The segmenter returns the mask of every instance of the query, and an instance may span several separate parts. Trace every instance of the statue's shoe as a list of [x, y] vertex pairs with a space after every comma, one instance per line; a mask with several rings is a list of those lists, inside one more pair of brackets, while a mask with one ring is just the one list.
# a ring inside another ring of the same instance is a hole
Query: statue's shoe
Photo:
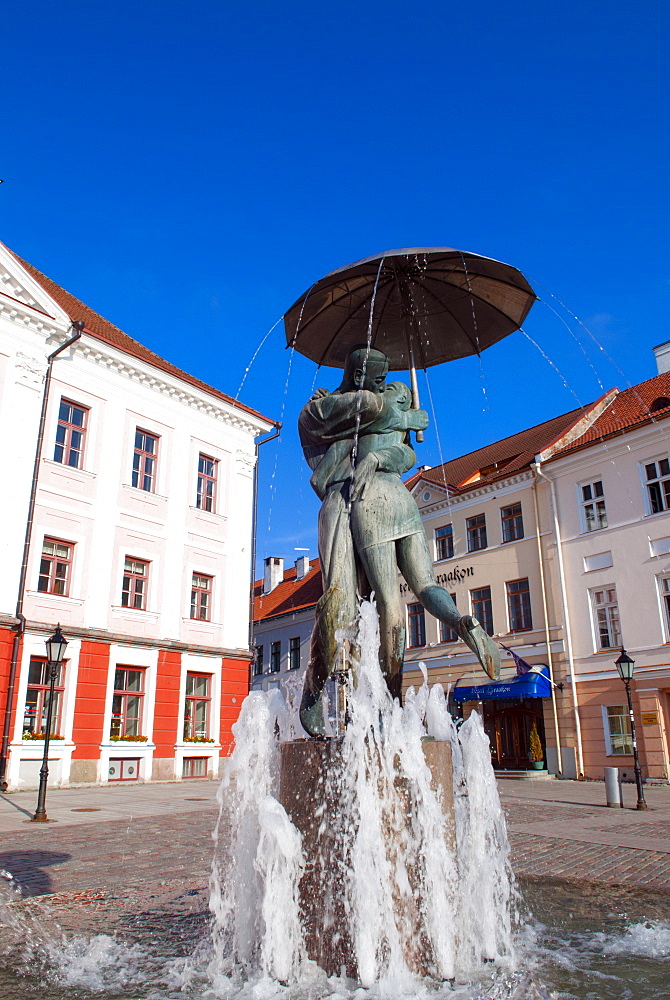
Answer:
[[500, 653], [497, 645], [482, 627], [477, 619], [468, 615], [461, 617], [456, 626], [457, 633], [476, 655], [482, 667], [492, 680], [498, 680], [500, 676]]
[[323, 704], [320, 696], [315, 702], [311, 697], [307, 699], [304, 696], [299, 715], [301, 723], [303, 727], [310, 736], [317, 738], [325, 737], [326, 730], [323, 712]]

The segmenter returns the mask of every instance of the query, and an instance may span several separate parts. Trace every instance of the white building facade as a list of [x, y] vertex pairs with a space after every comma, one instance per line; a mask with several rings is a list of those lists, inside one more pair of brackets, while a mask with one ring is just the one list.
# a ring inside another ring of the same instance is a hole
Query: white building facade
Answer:
[[[3, 756], [9, 789], [35, 786], [42, 753], [47, 694], [43, 642], [58, 622], [70, 643], [57, 685], [50, 755], [50, 782], [58, 784], [215, 776], [232, 742], [230, 730], [248, 688], [249, 667], [247, 582], [250, 572], [255, 437], [273, 430], [273, 422], [159, 358], [0, 245], [0, 422], [8, 448], [8, 481], [1, 497], [0, 549], [4, 571], [0, 578], [0, 706], [9, 729]], [[50, 362], [48, 357], [79, 332], [81, 336]], [[45, 378], [51, 370], [48, 402], [42, 418]], [[41, 433], [38, 476], [34, 479], [36, 443]]]
[[[632, 690], [640, 759], [644, 780], [667, 782], [670, 773], [670, 373], [662, 374], [617, 394], [589, 431], [566, 448], [552, 449], [542, 458], [541, 470], [556, 516], [556, 547], [560, 597], [564, 601], [570, 647], [567, 651], [576, 683], [579, 714], [576, 747], [585, 776], [602, 778], [604, 766], [619, 766], [630, 780], [633, 775], [632, 741], [625, 688], [614, 665], [623, 645], [635, 662]], [[661, 345], [663, 355], [669, 345]]]

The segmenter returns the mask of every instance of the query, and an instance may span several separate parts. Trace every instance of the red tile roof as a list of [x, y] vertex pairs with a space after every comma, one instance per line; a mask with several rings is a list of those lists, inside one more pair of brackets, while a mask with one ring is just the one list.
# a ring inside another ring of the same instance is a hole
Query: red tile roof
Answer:
[[119, 328], [96, 312], [44, 274], [9, 248], [7, 248], [19, 263], [58, 304], [66, 313], [72, 321], [83, 320], [85, 324], [84, 332], [123, 351], [224, 401], [234, 407], [276, 426], [277, 422], [269, 418], [182, 370], [133, 339]]
[[[585, 406], [571, 411], [443, 464], [414, 474], [405, 484], [411, 490], [418, 481], [432, 482], [449, 488], [452, 493], [462, 493], [528, 468], [536, 455], [562, 435], [587, 414], [592, 406]], [[468, 482], [475, 474], [484, 472], [474, 481]]]
[[586, 432], [555, 453], [554, 457], [573, 451], [622, 433], [635, 427], [658, 420], [663, 420], [670, 416], [670, 371], [654, 377], [618, 393], [610, 404], [593, 423]]
[[296, 570], [295, 566], [285, 570], [282, 581], [269, 594], [263, 595], [263, 578], [254, 582], [254, 613], [253, 618], [255, 622], [275, 617], [292, 612], [315, 606], [323, 592], [322, 579], [319, 559], [310, 560], [310, 571], [301, 579], [296, 581]]

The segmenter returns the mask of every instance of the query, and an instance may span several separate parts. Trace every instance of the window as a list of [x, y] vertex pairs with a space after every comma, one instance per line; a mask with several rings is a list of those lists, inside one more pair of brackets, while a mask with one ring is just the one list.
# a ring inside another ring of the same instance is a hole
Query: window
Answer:
[[264, 649], [263, 645], [256, 645], [256, 656], [254, 666], [254, 675], [257, 676], [262, 675], [264, 671]]
[[438, 561], [452, 558], [454, 554], [453, 537], [453, 533], [452, 524], [439, 527], [435, 531], [436, 557]]
[[610, 649], [621, 645], [621, 638], [618, 607], [615, 587], [593, 591], [593, 604], [595, 612], [595, 620], [598, 645], [600, 649]]
[[289, 639], [289, 669], [299, 669], [300, 665], [300, 637], [294, 637]]
[[110, 733], [111, 737], [128, 737], [141, 735], [142, 727], [142, 712], [144, 688], [144, 670], [130, 667], [118, 667], [115, 671], [114, 687]]
[[271, 643], [270, 664], [270, 673], [276, 673], [280, 672], [281, 662], [281, 641], [276, 641]]
[[211, 676], [188, 673], [186, 679], [186, 691], [183, 735], [185, 739], [203, 738], [207, 739], [209, 735], [209, 722], [210, 690]]
[[109, 763], [108, 776], [108, 781], [126, 781], [137, 780], [139, 777], [140, 763], [139, 759], [110, 759]]
[[[48, 665], [45, 658], [31, 656], [29, 664], [27, 692], [24, 712], [23, 733], [45, 733], [49, 698], [49, 680]], [[56, 675], [50, 735], [58, 735], [60, 728], [61, 705], [64, 688], [64, 665], [60, 664]]]
[[409, 647], [418, 647], [425, 646], [425, 614], [423, 606], [419, 603], [416, 603], [408, 605], [409, 641]]
[[199, 456], [198, 468], [197, 491], [196, 504], [197, 508], [210, 512], [215, 512], [216, 498], [217, 461], [201, 453]]
[[182, 778], [207, 778], [207, 766], [208, 758], [204, 757], [186, 757], [183, 759]]
[[668, 459], [662, 459], [645, 465], [646, 482], [651, 512], [656, 513], [670, 509], [670, 464]]
[[471, 598], [472, 614], [480, 623], [483, 628], [489, 635], [493, 634], [493, 618], [492, 613], [491, 590], [490, 586], [482, 588], [475, 589], [470, 592]]
[[617, 755], [633, 755], [632, 737], [628, 707], [622, 706], [606, 706], [607, 737], [609, 744], [607, 748], [608, 754]]
[[197, 573], [193, 573], [191, 595], [191, 601], [190, 618], [203, 621], [211, 621], [211, 615], [212, 577]]
[[481, 550], [487, 548], [487, 538], [485, 518], [485, 514], [480, 514], [466, 520], [467, 542], [469, 552]]
[[607, 527], [607, 519], [602, 481], [596, 481], [581, 487], [582, 495], [583, 529], [588, 532]]
[[54, 454], [54, 461], [79, 470], [83, 465], [83, 455], [88, 409], [61, 398]]
[[146, 610], [149, 563], [130, 557], [125, 558], [122, 593], [121, 606], [139, 610]]
[[510, 632], [532, 629], [531, 605], [528, 579], [523, 579], [506, 583]]
[[62, 596], [69, 596], [70, 576], [74, 545], [60, 540], [45, 537], [43, 544], [38, 581], [38, 591]]
[[501, 508], [502, 536], [503, 543], [509, 542], [524, 538], [524, 533], [522, 511], [521, 503], [511, 505]]
[[665, 577], [660, 579], [661, 592], [661, 596], [665, 618], [664, 618], [666, 633], [670, 636], [670, 577]]
[[138, 428], [135, 434], [135, 443], [133, 461], [132, 486], [148, 492], [154, 492], [155, 488], [156, 464], [158, 445], [158, 437]]
[[[445, 623], [440, 621], [439, 624], [439, 639], [440, 643], [453, 642], [458, 641], [459, 635]], [[456, 605], [456, 594], [454, 593], [449, 595]]]

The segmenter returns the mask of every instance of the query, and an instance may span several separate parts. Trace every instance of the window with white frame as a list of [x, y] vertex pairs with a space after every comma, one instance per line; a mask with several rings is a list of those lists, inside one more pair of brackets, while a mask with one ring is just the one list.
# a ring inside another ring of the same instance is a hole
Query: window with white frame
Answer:
[[210, 622], [211, 618], [211, 606], [213, 578], [210, 576], [194, 572], [192, 578], [190, 613], [190, 619]]
[[651, 513], [658, 513], [670, 509], [670, 461], [665, 458], [644, 465], [647, 494]]
[[65, 596], [69, 596], [71, 570], [73, 560], [74, 544], [59, 539], [44, 537], [37, 588], [39, 592]]
[[135, 440], [133, 457], [132, 486], [147, 492], [155, 492], [156, 478], [156, 466], [159, 437], [137, 427], [135, 434]]
[[503, 544], [505, 543], [524, 538], [524, 532], [522, 508], [521, 502], [500, 508], [501, 520], [501, 532]]
[[213, 513], [216, 509], [216, 493], [218, 462], [214, 459], [200, 452], [198, 462], [198, 469], [196, 503], [197, 508]]
[[123, 607], [146, 611], [147, 602], [149, 563], [126, 555], [124, 566], [124, 570], [121, 599], [121, 603]]
[[83, 465], [84, 446], [87, 424], [88, 408], [82, 406], [63, 398], [60, 403], [55, 446], [54, 451], [54, 461], [74, 468], [81, 469]]
[[256, 646], [256, 654], [254, 662], [254, 676], [262, 675], [264, 671], [264, 648], [262, 644]]
[[618, 705], [616, 706], [603, 706], [603, 712], [605, 727], [607, 755], [632, 755], [633, 751], [632, 737], [629, 712], [627, 706]]
[[621, 646], [621, 636], [618, 606], [615, 587], [606, 587], [591, 592], [596, 640], [598, 648], [605, 650]]
[[435, 537], [436, 559], [439, 561], [452, 558], [454, 554], [453, 533], [452, 525], [448, 524], [439, 527], [435, 529]]
[[[439, 624], [439, 643], [456, 642], [460, 638], [457, 632], [444, 622], [440, 621]], [[451, 592], [450, 597], [456, 606], [456, 594]]]
[[114, 738], [121, 739], [140, 736], [142, 728], [142, 715], [144, 692], [144, 682], [145, 670], [141, 668], [119, 666], [115, 670], [110, 736]]
[[[44, 734], [46, 730], [46, 724], [50, 693], [50, 685], [48, 664], [45, 658], [31, 655], [29, 665], [28, 680], [24, 713], [23, 732], [31, 734]], [[50, 735], [57, 735], [60, 731], [61, 709], [64, 692], [64, 664], [60, 664], [57, 668], [53, 697], [54, 701], [52, 709], [51, 730]]]
[[186, 682], [183, 734], [184, 740], [189, 741], [205, 740], [209, 739], [210, 710], [211, 696], [211, 676], [188, 672]]
[[663, 610], [663, 621], [666, 635], [670, 638], [670, 577], [662, 577], [659, 581], [662, 606]]
[[301, 644], [300, 637], [291, 637], [289, 640], [289, 669], [294, 670], [300, 668], [300, 652]]
[[407, 610], [409, 631], [408, 640], [409, 648], [425, 646], [426, 642], [425, 627], [425, 614], [423, 605], [419, 603], [413, 603], [408, 605]]
[[603, 486], [602, 481], [598, 480], [581, 486], [582, 522], [583, 531], [589, 532], [607, 527], [607, 518]]
[[532, 629], [532, 619], [529, 582], [527, 578], [519, 580], [506, 582], [506, 588], [510, 631], [520, 631]]

